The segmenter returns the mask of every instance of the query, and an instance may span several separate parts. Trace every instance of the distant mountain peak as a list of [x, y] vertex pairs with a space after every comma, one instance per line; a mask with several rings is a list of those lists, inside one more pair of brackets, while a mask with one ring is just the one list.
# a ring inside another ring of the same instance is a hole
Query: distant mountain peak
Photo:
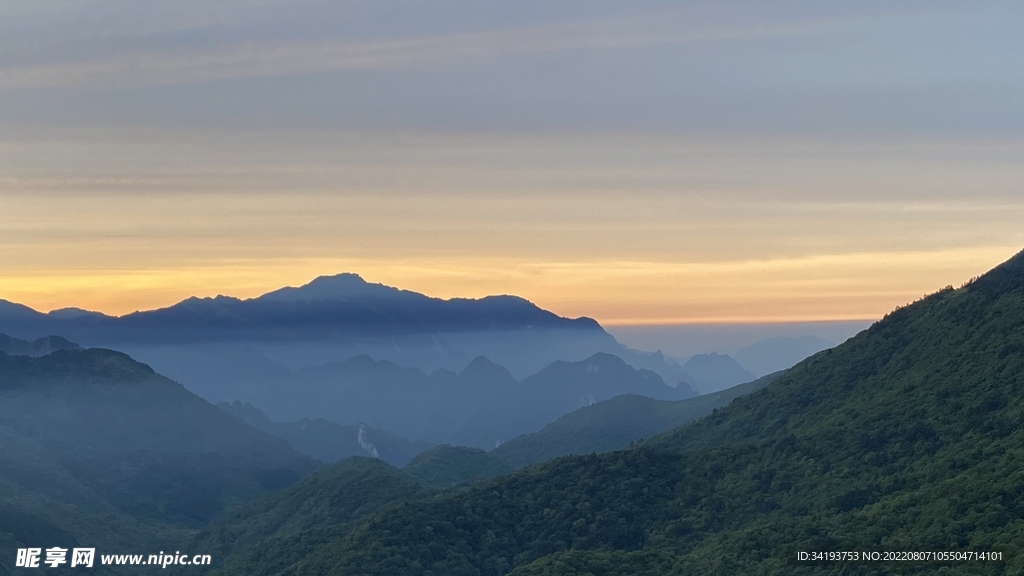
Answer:
[[92, 311], [75, 307], [67, 307], [49, 311], [46, 315], [52, 318], [63, 319], [71, 319], [87, 317], [104, 318], [110, 317], [100, 312]]
[[364, 280], [360, 275], [353, 273], [339, 273], [341, 274], [320, 276], [306, 284], [299, 287], [285, 287], [260, 296], [257, 300], [274, 301], [308, 301], [374, 297], [392, 297], [400, 295], [419, 295], [415, 293], [377, 283], [371, 283]]
[[712, 352], [708, 354], [699, 354], [690, 358], [682, 367], [691, 380], [702, 393], [712, 392], [754, 380], [755, 376], [746, 370], [734, 359], [729, 355]]
[[488, 369], [500, 366], [489, 359], [485, 356], [481, 355], [474, 358], [467, 366], [465, 370], [476, 369], [485, 368], [483, 369]]
[[715, 362], [731, 363], [733, 360], [728, 354], [719, 354], [715, 352], [710, 353], [702, 354], [697, 354], [691, 357], [684, 366], [710, 363]]
[[[480, 301], [493, 302], [497, 302], [526, 305], [531, 307], [536, 306], [532, 302], [525, 298], [519, 296], [507, 294], [498, 294], [492, 295], [485, 296], [479, 299]], [[474, 300], [470, 298], [456, 298], [456, 300]]]
[[47, 355], [59, 350], [81, 350], [80, 346], [59, 336], [50, 336], [30, 341], [13, 338], [5, 334], [0, 334], [0, 351], [13, 356], [22, 356], [39, 357]]
[[[161, 310], [167, 310], [175, 308], [182, 308], [194, 311], [204, 311], [211, 308], [215, 309], [222, 308], [226, 305], [234, 304], [242, 301], [237, 298], [224, 295], [219, 295], [212, 297], [202, 297], [192, 296], [175, 305], [170, 308], [165, 308]], [[146, 312], [136, 312], [128, 316], [141, 314]]]
[[81, 349], [65, 349], [56, 350], [46, 355], [32, 357], [0, 355], [0, 371], [4, 377], [0, 381], [0, 389], [13, 389], [39, 382], [50, 382], [67, 383], [69, 378], [87, 378], [93, 381], [103, 380], [107, 381], [133, 384], [157, 375], [148, 365], [140, 363], [123, 353], [99, 348]]
[[0, 319], [11, 320], [33, 319], [44, 315], [27, 306], [6, 300], [0, 299]]
[[395, 352], [402, 353], [395, 339], [415, 335], [434, 336], [437, 351], [443, 356], [449, 352], [436, 335], [455, 333], [572, 330], [584, 338], [609, 336], [594, 320], [564, 318], [519, 297], [505, 295], [463, 299], [444, 299], [365, 281], [358, 274], [346, 273], [332, 276], [322, 276], [298, 288], [285, 287], [256, 298], [241, 299], [230, 296], [191, 297], [165, 308], [134, 312], [117, 317], [102, 316], [79, 310], [65, 310], [42, 314], [24, 306], [0, 301], [0, 319], [5, 330], [19, 337], [37, 337], [49, 334], [62, 334], [90, 346], [111, 346], [161, 343], [266, 342], [350, 341], [354, 338], [390, 341]]
[[236, 302], [240, 301], [238, 298], [221, 294], [211, 297], [203, 297], [193, 296], [184, 300], [184, 302]]
[[465, 367], [459, 375], [463, 377], [493, 377], [497, 376], [507, 380], [509, 379], [514, 380], [514, 378], [507, 368], [497, 364], [484, 356], [477, 356]]
[[386, 361], [378, 361], [366, 354], [358, 354], [340, 363], [348, 367], [357, 368], [371, 368], [383, 365], [391, 365], [391, 363]]
[[600, 369], [620, 368], [627, 365], [623, 359], [616, 355], [603, 352], [598, 352], [586, 359], [586, 370], [593, 371]]
[[624, 367], [631, 370], [635, 370], [619, 357], [613, 354], [602, 352], [598, 352], [582, 360], [577, 361], [557, 360], [549, 364], [534, 376], [549, 373], [563, 373], [567, 371], [573, 373], [587, 373], [598, 375], [613, 371], [620, 370]]

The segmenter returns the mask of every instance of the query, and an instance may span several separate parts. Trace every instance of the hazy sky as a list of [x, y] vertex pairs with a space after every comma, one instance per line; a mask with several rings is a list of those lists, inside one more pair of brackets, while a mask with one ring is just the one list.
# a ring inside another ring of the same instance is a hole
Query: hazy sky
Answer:
[[115, 313], [167, 305], [190, 295], [251, 295], [347, 270], [366, 278], [443, 297], [516, 293], [566, 316], [588, 315], [609, 324], [870, 319], [945, 285], [961, 283], [1024, 248], [1024, 4], [1017, 2], [825, 2], [537, 1], [53, 0], [44, 2], [0, 1], [0, 297], [45, 310], [72, 305]]

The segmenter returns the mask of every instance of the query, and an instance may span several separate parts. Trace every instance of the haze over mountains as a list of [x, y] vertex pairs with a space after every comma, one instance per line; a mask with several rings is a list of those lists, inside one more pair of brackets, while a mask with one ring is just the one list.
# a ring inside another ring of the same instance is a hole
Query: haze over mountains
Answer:
[[[287, 485], [319, 467], [315, 461], [292, 450], [285, 441], [252, 428], [122, 353], [65, 346], [42, 356], [0, 354], [0, 573], [6, 573], [15, 559], [15, 548], [30, 546], [98, 546], [110, 553], [138, 553], [185, 546], [192, 531], [231, 507]], [[13, 347], [38, 351], [38, 342], [4, 340], [6, 349]], [[98, 573], [126, 573], [101, 568]]]
[[300, 370], [286, 383], [247, 391], [243, 399], [262, 409], [274, 421], [290, 421], [310, 417], [346, 424], [365, 424], [411, 440], [434, 444], [447, 443], [489, 449], [518, 435], [536, 430], [557, 418], [576, 409], [625, 393], [639, 394], [658, 399], [681, 399], [696, 395], [687, 385], [669, 387], [655, 372], [634, 369], [617, 356], [600, 353], [578, 362], [556, 361], [532, 376], [518, 380], [506, 369], [480, 356], [459, 373], [443, 370], [427, 374], [414, 368], [404, 368], [386, 361], [376, 361], [364, 355], [342, 362]]
[[836, 343], [810, 335], [805, 335], [798, 338], [787, 336], [778, 336], [770, 337], [739, 349], [735, 354], [735, 360], [746, 370], [758, 376], [789, 368], [805, 358], [823, 350], [833, 347]]
[[735, 360], [727, 355], [721, 355], [716, 353], [699, 354], [692, 357], [683, 364], [683, 370], [699, 392], [704, 393], [719, 391], [757, 378], [754, 374], [746, 370]]
[[744, 369], [758, 376], [790, 367], [811, 354], [843, 342], [870, 326], [873, 321], [865, 320], [839, 321], [703, 324], [657, 325], [617, 325], [606, 328], [619, 342], [632, 348], [642, 350], [660, 350], [681, 365], [695, 355], [715, 352], [735, 358]]
[[[355, 519], [386, 503], [423, 494], [417, 486], [438, 487], [477, 481], [512, 471], [512, 465], [479, 449], [411, 442], [366, 425], [346, 426], [318, 418], [275, 424], [254, 406], [237, 402], [217, 408], [122, 353], [96, 348], [86, 349], [56, 336], [31, 342], [0, 335], [0, 485], [5, 488], [0, 500], [0, 550], [5, 574], [16, 547], [39, 545], [42, 538], [51, 546], [100, 545], [108, 553], [186, 547], [189, 531], [264, 493], [283, 488], [320, 466], [312, 457], [327, 463], [361, 453], [404, 468], [400, 473], [361, 464], [341, 464], [343, 470], [363, 470], [373, 478], [371, 492], [360, 492], [349, 485], [359, 477], [346, 476], [339, 488], [354, 507], [345, 520]], [[555, 362], [535, 376], [517, 382], [507, 370], [479, 357], [458, 375], [441, 371], [432, 375], [359, 356], [344, 365], [319, 369], [344, 373], [348, 369], [395, 372], [454, 384], [459, 394], [485, 396], [492, 390], [506, 391], [490, 409], [473, 416], [501, 428], [503, 420], [515, 430], [531, 431], [581, 402], [594, 403], [625, 390], [662, 397], [693, 396], [688, 389], [667, 387], [656, 373], [632, 368], [615, 355], [597, 354], [583, 362]], [[128, 573], [122, 569], [106, 567], [97, 573]], [[423, 398], [413, 398], [421, 410], [430, 411]], [[458, 419], [455, 408], [447, 417]]]
[[761, 389], [778, 379], [784, 372], [779, 372], [728, 389], [678, 401], [659, 400], [634, 394], [624, 394], [580, 409], [559, 418], [538, 431], [520, 436], [501, 445], [490, 453], [493, 457], [516, 468], [562, 456], [601, 453], [627, 448], [632, 443], [648, 439], [704, 416], [738, 398]]
[[77, 350], [82, 348], [78, 345], [58, 336], [50, 336], [32, 341], [26, 341], [11, 337], [5, 334], [0, 334], [0, 351], [9, 355], [15, 356], [16, 355], [34, 357], [44, 356], [58, 350]]
[[[629, 449], [606, 454], [559, 458], [467, 488], [422, 496], [401, 496], [398, 505], [381, 508], [359, 519], [327, 519], [310, 530], [281, 528], [283, 540], [272, 537], [230, 557], [222, 574], [265, 574], [290, 573], [344, 575], [421, 574], [547, 576], [574, 574], [686, 575], [872, 573], [1012, 574], [1024, 568], [1024, 558], [1012, 552], [1024, 538], [1024, 494], [1020, 491], [1024, 409], [1024, 259], [1024, 252], [960, 289], [947, 288], [892, 313], [855, 338], [805, 360], [768, 385], [700, 419]], [[848, 564], [795, 564], [793, 550], [827, 551], [864, 549], [998, 552], [999, 558], [912, 563]], [[283, 541], [291, 555], [286, 561], [257, 552], [281, 549]], [[263, 504], [256, 502], [249, 513], [260, 515]], [[217, 530], [230, 532], [231, 522]]]
[[[780, 373], [722, 392], [667, 402], [653, 398], [688, 392], [611, 354], [597, 353], [579, 361], [557, 361], [523, 380], [486, 358], [476, 358], [459, 373], [441, 370], [430, 373], [363, 356], [298, 371], [290, 389], [264, 388], [268, 405], [283, 413], [318, 405], [340, 417], [366, 416], [363, 428], [309, 417], [279, 424], [243, 403], [218, 408], [122, 353], [53, 340], [0, 339], [17, 356], [0, 351], [0, 564], [6, 572], [15, 547], [92, 544], [117, 552], [175, 547], [220, 553], [214, 574], [466, 574], [559, 576], [566, 573], [681, 574], [789, 573], [791, 547], [855, 549], [873, 545], [996, 550], [1024, 539], [1018, 465], [1024, 419], [1024, 253], [959, 289], [948, 288], [896, 311], [856, 337]], [[459, 446], [440, 444], [416, 454], [401, 469], [376, 458], [346, 458], [326, 467], [293, 448], [336, 450], [324, 459], [344, 456], [369, 439], [392, 442], [394, 460], [421, 448], [410, 432], [476, 433]], [[473, 447], [518, 428], [530, 431], [489, 452]], [[434, 422], [413, 422], [412, 407], [441, 416]], [[486, 409], [471, 411], [450, 401], [464, 396]], [[1005, 557], [1006, 570], [1017, 570], [1020, 558]], [[709, 355], [695, 362], [726, 362], [725, 357]], [[388, 420], [381, 433], [370, 418]]]
[[431, 447], [426, 442], [413, 442], [363, 424], [345, 426], [320, 418], [305, 418], [291, 422], [272, 422], [262, 411], [248, 403], [235, 402], [231, 403], [219, 403], [218, 407], [235, 416], [251, 426], [285, 440], [297, 451], [326, 463], [330, 463], [355, 456], [378, 458], [394, 466], [401, 467], [406, 465], [417, 455]]
[[[454, 444], [489, 449], [522, 434], [533, 432], [573, 410], [625, 393], [662, 400], [677, 400], [750, 382], [756, 376], [725, 354], [699, 354], [682, 363], [659, 352], [634, 351], [622, 345], [590, 318], [565, 319], [514, 296], [443, 300], [366, 281], [352, 273], [320, 277], [301, 287], [287, 287], [245, 300], [230, 297], [190, 298], [170, 307], [114, 317], [69, 307], [44, 314], [16, 304], [0, 301], [0, 326], [20, 336], [39, 339], [15, 352], [37, 354], [74, 345], [64, 334], [87, 346], [107, 346], [125, 351], [213, 403], [250, 403], [248, 423], [281, 436], [287, 423], [298, 423], [287, 438], [308, 454], [327, 461], [366, 451], [351, 442], [360, 427], [413, 444], [394, 450], [388, 460], [400, 465], [415, 454], [410, 445]], [[786, 341], [765, 349], [753, 347], [746, 354], [764, 367], [785, 357]], [[345, 436], [346, 449], [313, 448], [333, 435]]]
[[[206, 521], [236, 500], [281, 487], [315, 468], [313, 461], [294, 452], [284, 441], [255, 430], [212, 406], [194, 394], [121, 353], [99, 349], [63, 349], [38, 358], [0, 354], [0, 426], [6, 438], [5, 448], [16, 447], [14, 454], [7, 452], [0, 459], [0, 475], [53, 497], [75, 499], [98, 495], [126, 512], [181, 521]], [[176, 482], [184, 470], [202, 471], [207, 478]]]
[[167, 308], [114, 317], [70, 308], [43, 314], [17, 304], [0, 301], [0, 326], [13, 336], [31, 339], [57, 334], [86, 346], [99, 346], [123, 350], [214, 402], [238, 400], [231, 387], [257, 385], [287, 371], [346, 360], [361, 354], [429, 372], [441, 369], [460, 371], [478, 356], [484, 356], [521, 378], [537, 372], [555, 360], [581, 360], [599, 352], [617, 354], [635, 367], [652, 370], [673, 386], [687, 377], [680, 367], [660, 355], [637, 353], [621, 345], [594, 320], [562, 318], [514, 295], [444, 300], [365, 281], [353, 273], [320, 277], [301, 287], [280, 289], [246, 301], [230, 297], [190, 298]]
[[550, 328], [596, 329], [597, 323], [587, 318], [569, 320], [540, 309], [523, 299], [511, 296], [491, 296], [477, 300], [465, 299], [442, 300], [378, 284], [367, 283], [356, 274], [341, 274], [334, 276], [322, 276], [299, 288], [287, 287], [247, 300], [224, 296], [209, 298], [190, 298], [167, 308], [137, 312], [118, 317], [76, 309], [63, 309], [42, 315], [22, 306], [6, 303], [0, 316], [10, 329], [30, 330], [59, 328], [71, 338], [90, 343], [121, 343], [129, 339], [163, 344], [242, 340], [255, 341], [339, 339], [348, 336], [395, 336], [428, 332], [459, 332], [533, 327]]
[[[191, 531], [252, 501], [287, 486], [329, 462], [336, 471], [310, 476], [343, 484], [331, 487], [305, 483], [295, 490], [348, 494], [340, 512], [318, 520], [300, 519], [309, 510], [289, 508], [296, 525], [332, 530], [397, 501], [411, 501], [451, 485], [469, 486], [558, 455], [615, 449], [686, 422], [768, 383], [767, 379], [715, 393], [755, 377], [729, 356], [711, 353], [678, 361], [659, 352], [634, 351], [620, 344], [592, 319], [564, 319], [515, 296], [442, 300], [363, 281], [350, 273], [246, 300], [224, 297], [186, 300], [169, 308], [114, 317], [72, 308], [43, 313], [0, 301], [0, 327], [28, 340], [0, 334], [0, 483], [7, 491], [0, 501], [0, 549], [8, 551], [48, 538], [46, 546], [100, 543], [110, 552], [184, 546]], [[247, 545], [265, 547], [262, 537], [282, 537], [278, 527], [253, 534]], [[216, 547], [234, 554], [253, 553], [240, 544]], [[282, 562], [305, 555], [300, 545], [282, 557]], [[381, 465], [350, 461], [354, 456], [383, 461]], [[152, 361], [157, 371], [124, 353]]]
[[97, 346], [122, 350], [213, 402], [253, 401], [252, 391], [289, 385], [306, 368], [347, 361], [360, 355], [429, 373], [439, 370], [461, 371], [480, 355], [508, 369], [518, 380], [530, 376], [556, 360], [579, 361], [598, 353], [614, 354], [635, 368], [652, 370], [671, 387], [683, 382], [698, 392], [714, 392], [787, 367], [829, 344], [821, 340], [780, 337], [738, 352], [748, 366], [741, 366], [725, 355], [712, 353], [676, 360], [657, 352], [636, 351], [620, 344], [592, 318], [565, 319], [515, 296], [444, 300], [363, 280], [354, 273], [319, 277], [304, 286], [284, 288], [247, 300], [230, 297], [190, 298], [170, 307], [115, 317], [70, 307], [43, 314], [21, 305], [0, 300], [0, 327], [16, 337], [34, 339], [57, 334], [88, 347]]

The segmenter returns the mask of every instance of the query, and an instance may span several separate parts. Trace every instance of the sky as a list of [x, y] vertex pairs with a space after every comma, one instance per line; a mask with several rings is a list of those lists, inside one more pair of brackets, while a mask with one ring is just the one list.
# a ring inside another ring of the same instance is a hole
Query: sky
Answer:
[[1024, 249], [1024, 78], [1020, 64], [1024, 7], [1020, 2], [870, 1], [567, 1], [56, 0], [48, 2], [0, 2], [0, 297], [44, 310], [73, 306], [115, 314], [166, 306], [191, 295], [251, 297], [326, 274], [355, 271], [367, 279], [443, 297], [514, 293], [565, 316], [591, 316], [610, 326], [869, 320], [947, 285], [957, 286]]

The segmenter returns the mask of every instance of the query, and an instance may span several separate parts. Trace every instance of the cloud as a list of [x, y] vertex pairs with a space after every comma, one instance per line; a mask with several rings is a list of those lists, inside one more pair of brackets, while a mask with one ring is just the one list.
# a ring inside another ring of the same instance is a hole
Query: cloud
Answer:
[[398, 39], [237, 42], [230, 45], [190, 51], [175, 47], [161, 50], [135, 50], [95, 59], [0, 67], [0, 89], [46, 88], [72, 86], [93, 88], [182, 84], [221, 79], [284, 76], [341, 71], [391, 69], [414, 65], [437, 64], [460, 60], [585, 49], [617, 49], [646, 46], [710, 42], [754, 41], [773, 38], [810, 36], [834, 32], [857, 25], [857, 20], [832, 18], [801, 22], [772, 22], [744, 26], [706, 27], [681, 22], [678, 14], [603, 20], [586, 23], [443, 35], [428, 35]]

